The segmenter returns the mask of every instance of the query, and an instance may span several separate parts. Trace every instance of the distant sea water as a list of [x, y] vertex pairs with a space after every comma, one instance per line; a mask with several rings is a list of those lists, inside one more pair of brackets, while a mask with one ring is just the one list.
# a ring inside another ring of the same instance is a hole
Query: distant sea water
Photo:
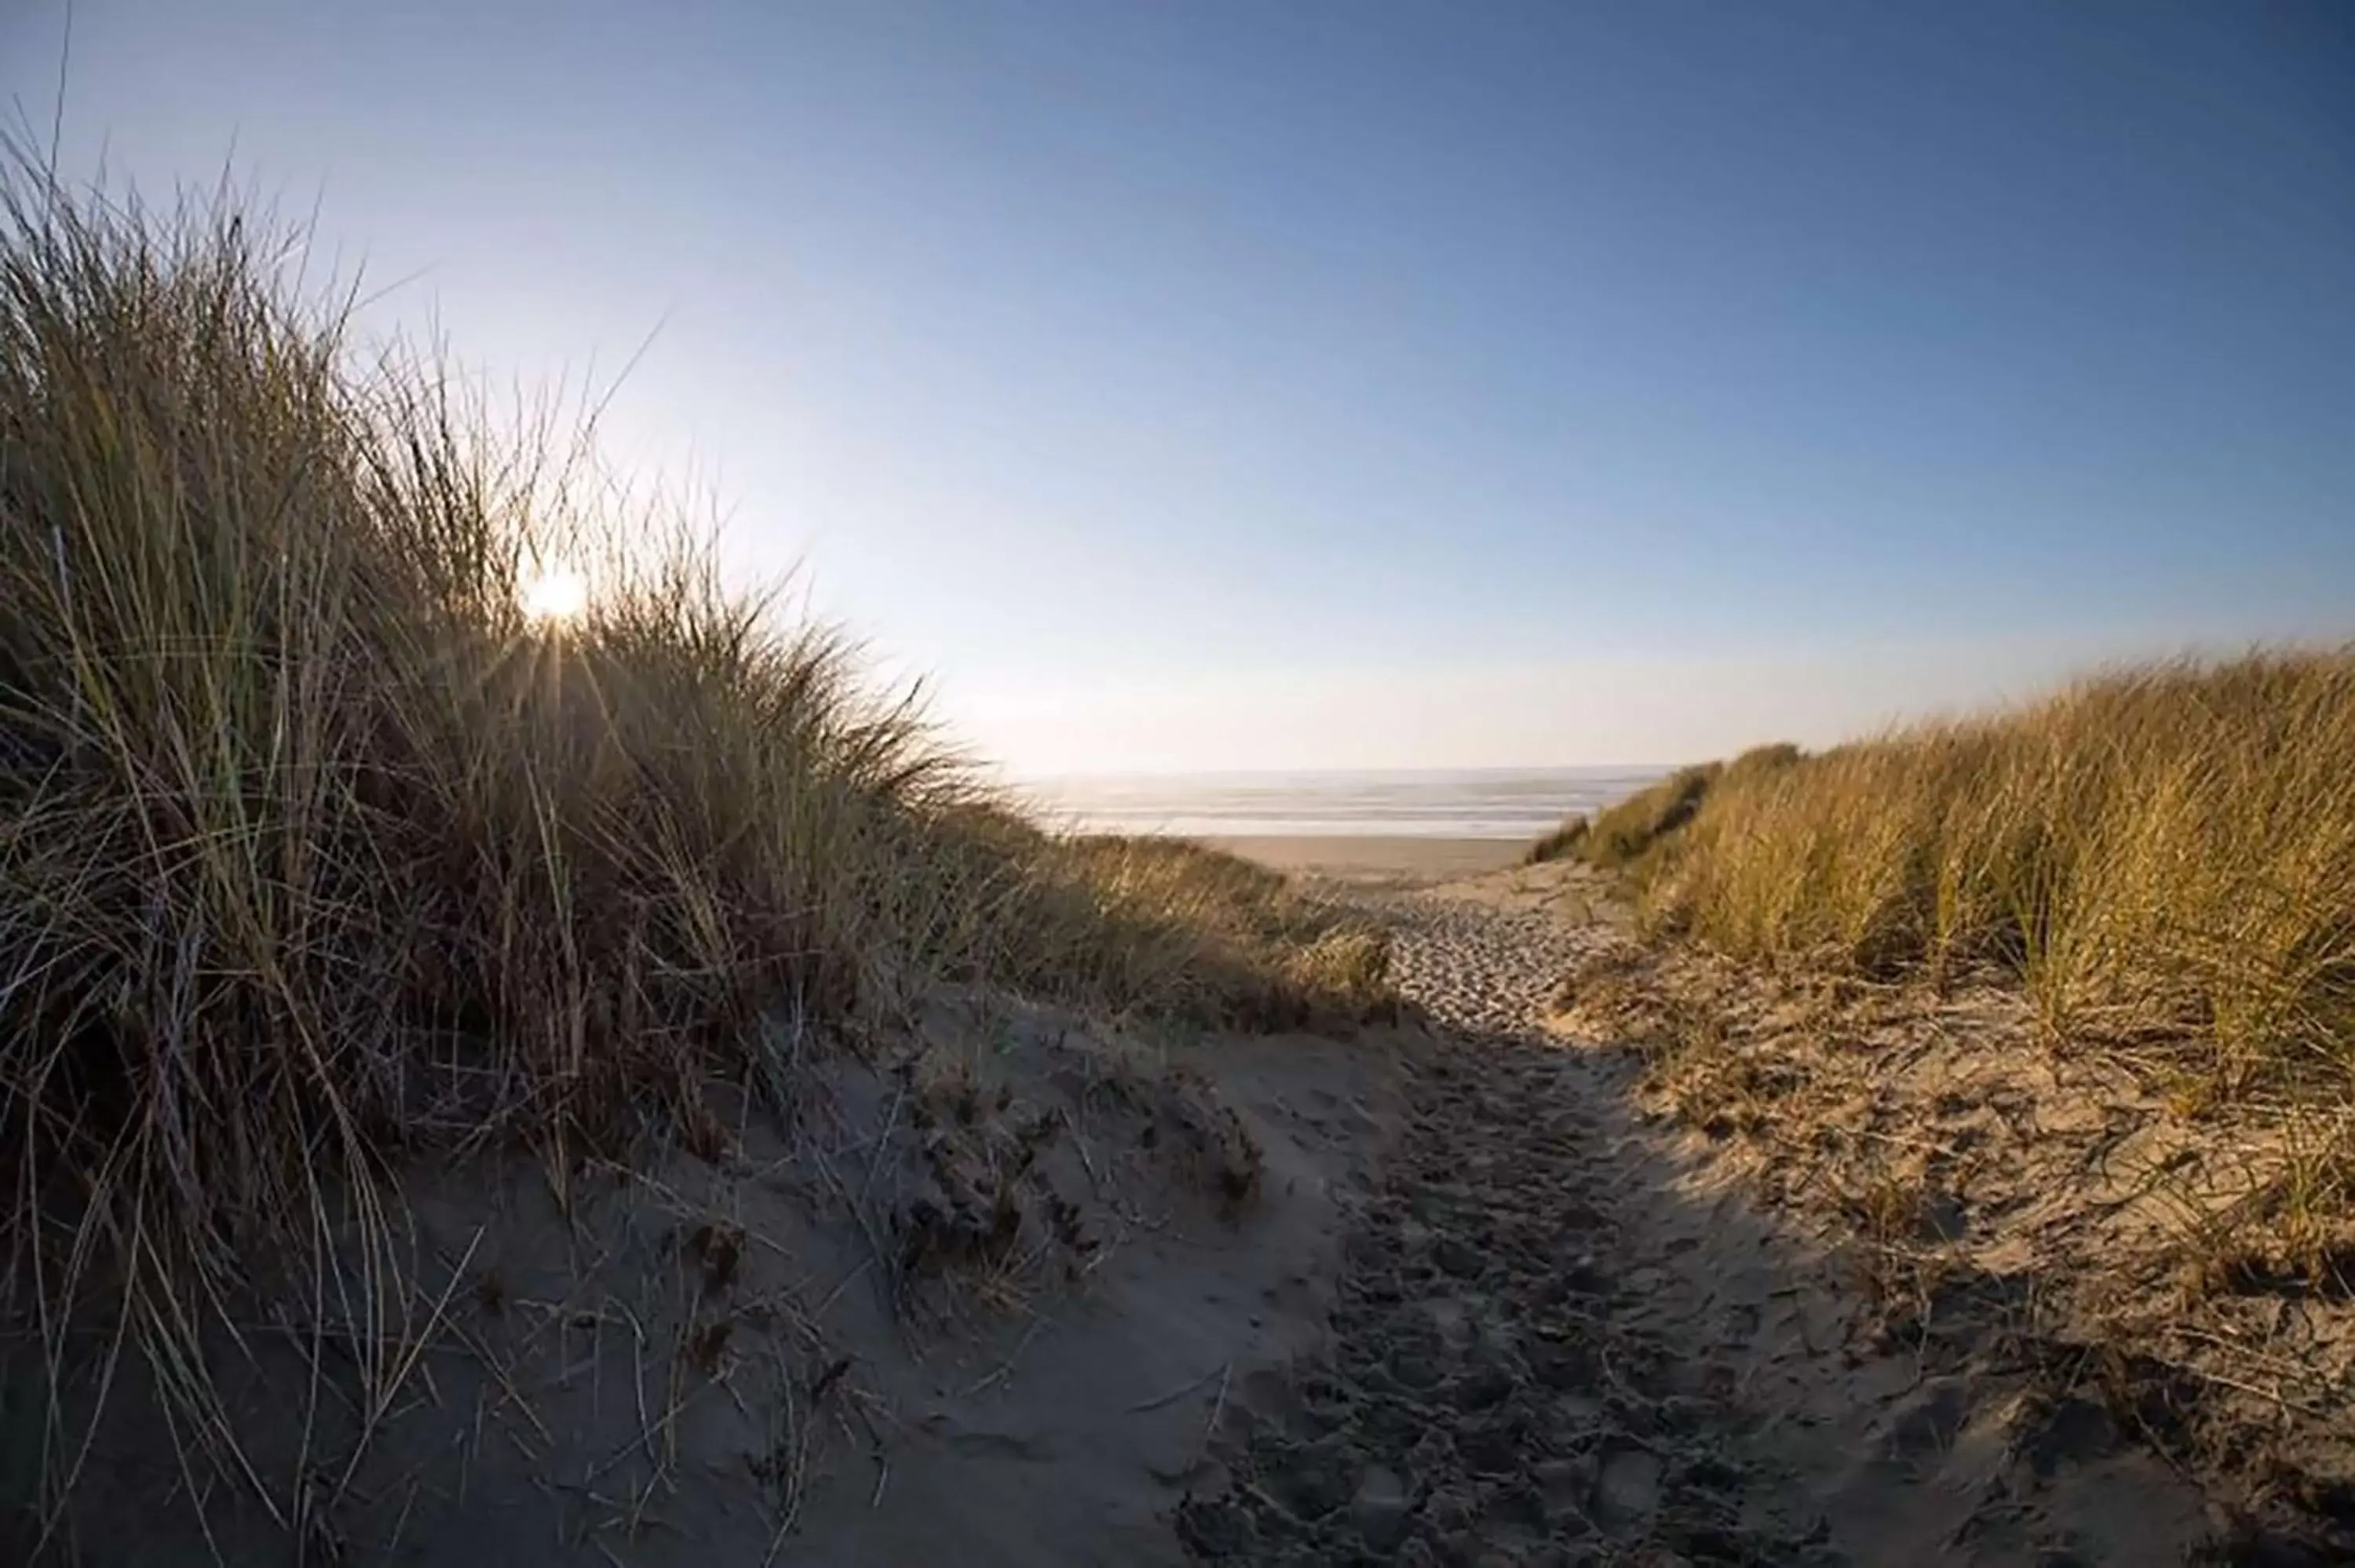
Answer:
[[1296, 835], [1421, 836], [1436, 838], [1525, 839], [1541, 835], [1572, 811], [1593, 812], [1623, 799], [1670, 771], [1667, 767], [1617, 765], [1573, 768], [1424, 771], [1339, 771], [1068, 778], [1029, 781], [1017, 787], [1050, 822], [1077, 830], [1203, 837]]

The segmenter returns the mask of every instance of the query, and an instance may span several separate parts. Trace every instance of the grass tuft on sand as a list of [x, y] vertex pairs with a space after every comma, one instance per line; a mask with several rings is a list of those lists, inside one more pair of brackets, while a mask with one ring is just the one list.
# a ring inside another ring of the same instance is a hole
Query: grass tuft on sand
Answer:
[[[145, 1355], [200, 1441], [218, 1435], [197, 1331], [248, 1281], [304, 1289], [331, 1236], [358, 1229], [393, 1275], [391, 1164], [412, 1151], [526, 1144], [555, 1162], [697, 1126], [713, 1077], [779, 1086], [763, 1014], [855, 1044], [906, 1017], [927, 985], [968, 981], [1092, 1009], [1256, 1025], [1368, 1011], [1384, 995], [1381, 941], [1240, 860], [1179, 844], [1052, 839], [997, 801], [904, 703], [868, 690], [844, 640], [724, 583], [707, 535], [616, 490], [580, 433], [501, 418], [428, 357], [356, 344], [344, 296], [304, 291], [301, 236], [224, 206], [145, 207], [57, 190], [18, 159], [0, 189], [0, 1317], [38, 1326], [57, 1376], [68, 1330], [94, 1310]], [[70, 1467], [73, 1439], [55, 1434], [48, 1462]]]

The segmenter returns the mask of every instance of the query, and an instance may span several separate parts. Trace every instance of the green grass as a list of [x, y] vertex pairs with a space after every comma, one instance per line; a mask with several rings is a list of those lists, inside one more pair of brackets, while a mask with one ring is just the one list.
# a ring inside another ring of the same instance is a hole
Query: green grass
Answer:
[[[298, 1278], [349, 1217], [393, 1277], [391, 1161], [414, 1151], [527, 1144], [559, 1162], [696, 1118], [707, 1083], [773, 1075], [755, 1019], [781, 1007], [849, 1045], [904, 1022], [928, 986], [980, 982], [1106, 1012], [1163, 1012], [1215, 1023], [1282, 1024], [1381, 1004], [1382, 943], [1249, 865], [1185, 845], [1051, 839], [982, 789], [909, 706], [867, 688], [842, 640], [723, 581], [708, 540], [667, 514], [619, 502], [588, 448], [497, 420], [432, 362], [358, 349], [334, 299], [292, 292], [293, 237], [252, 213], [195, 207], [162, 214], [54, 192], [17, 164], [0, 200], [0, 1316], [59, 1339], [81, 1309], [105, 1304], [206, 1429], [194, 1326], [269, 1267]], [[577, 620], [535, 624], [520, 608], [535, 570], [559, 561], [587, 574], [595, 596]]]
[[2226, 662], [2179, 662], [2111, 673], [2018, 710], [1916, 727], [1770, 768], [1726, 772], [1644, 877], [1643, 910], [1655, 927], [1686, 932], [1736, 957], [1876, 974], [1995, 972], [2023, 983], [2055, 1033], [2164, 1032], [2199, 1044], [2226, 1089], [2278, 1068], [2355, 1068], [2355, 650], [2255, 654]]

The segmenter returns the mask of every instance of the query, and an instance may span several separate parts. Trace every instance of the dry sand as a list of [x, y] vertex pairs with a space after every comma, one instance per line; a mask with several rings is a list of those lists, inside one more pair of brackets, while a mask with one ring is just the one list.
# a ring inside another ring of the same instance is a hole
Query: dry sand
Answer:
[[1285, 872], [1357, 883], [1391, 883], [1404, 885], [1444, 880], [1498, 870], [1515, 863], [1527, 847], [1526, 841], [1403, 836], [1260, 835], [1211, 838], [1203, 842]]
[[[1123, 1564], [1184, 1562], [1454, 1564], [2355, 1562], [2328, 1518], [2350, 1492], [2265, 1493], [2169, 1439], [2181, 1422], [2130, 1357], [2052, 1339], [2020, 1293], [2064, 1294], [2040, 1266], [2099, 1267], [2075, 1252], [2003, 1259], [2019, 1231], [1994, 1179], [1871, 1212], [1920, 1234], [1865, 1235], [1831, 1171], [1800, 1157], [1819, 1129], [1900, 1142], [1923, 1128], [1742, 1080], [1691, 1086], [1706, 1061], [1652, 1050], [1641, 1012], [1563, 1012], [1641, 969], [1607, 896], [1571, 867], [1459, 873], [1429, 841], [1259, 841], [1376, 881], [1344, 891], [1390, 923], [1414, 1022], [1352, 1039], [1132, 1036], [981, 996], [946, 1002], [896, 1056], [784, 1058], [800, 1090], [782, 1110], [727, 1106], [706, 1146], [634, 1172], [592, 1171], [559, 1197], [536, 1168], [412, 1172], [418, 1293], [372, 1321], [337, 1301], [249, 1325], [229, 1365], [254, 1445], [240, 1478], [182, 1472], [154, 1420], [114, 1420], [91, 1447], [71, 1533], [84, 1563]], [[1993, 1126], [2084, 1102], [2019, 1081], [1934, 1085], [1935, 1136], [2022, 1163]], [[0, 1404], [0, 1481], [41, 1443], [22, 1403]], [[2273, 1298], [2269, 1324], [2345, 1316], [2345, 1304]], [[1966, 1237], [1968, 1270], [1914, 1267]], [[1783, 1145], [1742, 1132], [1742, 1117], [1788, 1122]], [[209, 1542], [189, 1524], [200, 1491], [218, 1533]], [[26, 1555], [0, 1513], [0, 1561]], [[1734, 1029], [1746, 1003], [1714, 994]]]
[[[214, 1347], [243, 1453], [229, 1476], [183, 1472], [136, 1358], [125, 1361], [53, 1558], [77, 1563], [876, 1564], [1177, 1563], [1183, 1555], [1170, 1520], [1206, 1470], [1216, 1422], [1246, 1387], [1322, 1341], [1353, 1195], [1366, 1191], [1395, 1112], [1389, 1037], [1131, 1040], [1056, 1013], [975, 997], [941, 1010], [909, 1052], [874, 1063], [812, 1054], [795, 1064], [789, 1107], [730, 1107], [706, 1151], [574, 1174], [559, 1193], [540, 1168], [501, 1160], [405, 1173], [415, 1231], [401, 1246], [418, 1288], [370, 1314], [365, 1288], [243, 1324], [243, 1342]], [[0, 1401], [0, 1480], [22, 1485], [43, 1440], [29, 1400]], [[0, 1510], [0, 1563], [31, 1557], [34, 1521]], [[20, 1356], [0, 1390], [37, 1375]], [[75, 1391], [105, 1370], [94, 1353]]]

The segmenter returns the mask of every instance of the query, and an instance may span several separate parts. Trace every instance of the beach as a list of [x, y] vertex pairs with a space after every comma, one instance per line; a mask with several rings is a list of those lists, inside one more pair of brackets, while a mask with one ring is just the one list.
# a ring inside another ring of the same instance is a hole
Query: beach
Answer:
[[[2290, 140], [2311, 62], [2199, 39], [2172, 62], [2122, 16], [2011, 40], [1977, 23], [1886, 48], [1801, 17], [1779, 79], [1755, 17], [1512, 17], [1410, 16], [1378, 74], [1379, 27], [1247, 7], [915, 26], [696, 28], [530, 26], [409, 28], [416, 38], [154, 37], [180, 9], [99, 33], [141, 69], [94, 100], [61, 26], [49, 135], [0, 141], [0, 1564], [964, 1568], [1569, 1568], [2355, 1564], [2355, 639], [2313, 546], [2355, 476], [2327, 436], [2340, 227], [2289, 260], [2277, 217], [2338, 198], [2328, 114], [2301, 185]], [[260, 166], [368, 145], [446, 163], [352, 172], [368, 190], [474, 193], [388, 249], [482, 270], [515, 217], [514, 308], [453, 299], [451, 319], [626, 324], [637, 286], [684, 263], [678, 426], [570, 380], [510, 406], [463, 341], [400, 326], [342, 268], [347, 236], [166, 164], [112, 188], [64, 130], [153, 99], [174, 108], [121, 144], [200, 149], [215, 119], [303, 128]], [[2212, 194], [2264, 270], [2184, 270], [2198, 192], [2106, 175], [2136, 162], [2172, 176], [2248, 144]], [[760, 482], [741, 498], [642, 468], [723, 409]], [[310, 128], [351, 58], [418, 101]], [[2141, 353], [2195, 299], [2193, 376]], [[2110, 255], [2064, 218], [2141, 208]], [[1989, 88], [1984, 128], [1937, 100], [1960, 83]], [[2311, 303], [2232, 331], [2234, 299]], [[1978, 192], [2007, 226], [1974, 238], [1957, 215]]]
[[[1179, 836], [1202, 840], [1332, 838], [1476, 840], [1528, 843], [1574, 814], [1593, 814], [1633, 795], [1670, 770], [1660, 764], [1628, 763], [1594, 766], [1388, 770], [1272, 770], [1040, 778], [1014, 782], [1013, 794], [1043, 823], [1082, 832]], [[1337, 863], [1355, 863], [1361, 855], [1335, 851], [1327, 856]]]
[[1529, 845], [1570, 816], [1593, 814], [1625, 799], [1665, 773], [1658, 766], [1625, 764], [1589, 767], [1396, 771], [1328, 771], [1142, 776], [1038, 780], [1020, 788], [1023, 800], [1044, 821], [1077, 832], [1188, 838], [1291, 874], [1364, 887], [1432, 885], [1514, 865]]
[[1205, 838], [1202, 842], [1289, 874], [1349, 881], [1400, 882], [1434, 881], [1496, 871], [1513, 864], [1527, 848], [1524, 841], [1399, 835], [1249, 834]]

